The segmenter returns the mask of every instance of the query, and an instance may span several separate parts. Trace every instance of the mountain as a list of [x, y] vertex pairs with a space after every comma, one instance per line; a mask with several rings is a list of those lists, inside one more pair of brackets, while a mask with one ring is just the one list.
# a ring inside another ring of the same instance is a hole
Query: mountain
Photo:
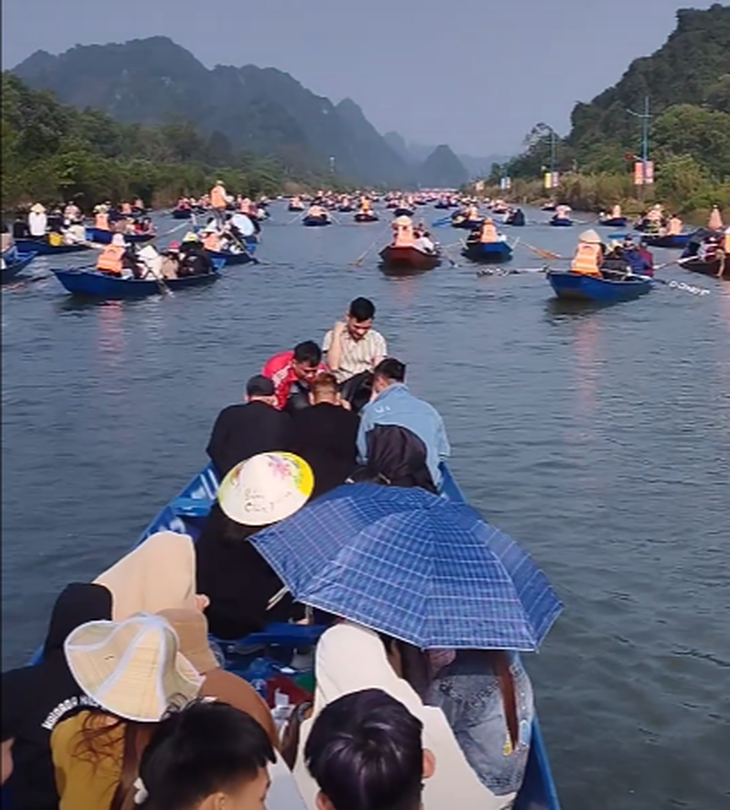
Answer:
[[730, 113], [730, 6], [715, 4], [706, 10], [684, 9], [677, 11], [677, 27], [662, 47], [652, 55], [634, 60], [617, 84], [598, 95], [589, 103], [577, 103], [572, 113], [572, 129], [567, 143], [584, 154], [595, 147], [612, 142], [635, 151], [640, 149], [641, 122], [626, 109], [643, 113], [645, 97], [649, 97], [651, 114], [657, 117], [670, 107], [677, 105], [691, 105], [722, 113]]
[[428, 156], [419, 169], [418, 178], [421, 186], [429, 188], [458, 188], [469, 180], [469, 173], [450, 148], [446, 145], [440, 145]]
[[409, 151], [408, 147], [404, 138], [399, 133], [391, 131], [382, 136], [391, 147], [401, 158], [404, 162], [409, 163], [415, 162], [413, 156]]
[[77, 46], [57, 56], [39, 50], [12, 71], [32, 88], [52, 90], [60, 102], [84, 109], [89, 107], [103, 111], [122, 123], [155, 124], [173, 119], [191, 122], [206, 139], [215, 133], [226, 137], [232, 148], [276, 156], [295, 168], [329, 169], [332, 157], [339, 175], [359, 182], [392, 184], [406, 181], [409, 172], [405, 162], [367, 120], [358, 106], [348, 98], [335, 107], [329, 99], [315, 95], [287, 73], [271, 68], [217, 66], [210, 71], [189, 52], [166, 37], [160, 36], [117, 44]]
[[[419, 164], [426, 160], [436, 147], [432, 145], [426, 145], [416, 142], [406, 143], [405, 139], [398, 132], [387, 132], [384, 137], [393, 149], [402, 157], [405, 162], [415, 165]], [[491, 170], [492, 165], [496, 163], [500, 165], [509, 161], [510, 156], [493, 154], [482, 157], [459, 153], [455, 153], [457, 157], [467, 170], [471, 179], [488, 176]]]

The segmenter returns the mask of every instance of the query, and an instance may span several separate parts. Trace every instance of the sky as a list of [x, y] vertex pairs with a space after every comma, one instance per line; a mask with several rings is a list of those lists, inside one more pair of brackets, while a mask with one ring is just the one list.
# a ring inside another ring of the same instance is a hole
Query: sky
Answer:
[[[563, 135], [569, 131], [570, 113], [576, 101], [587, 101], [619, 80], [633, 59], [656, 51], [674, 28], [677, 0], [611, 0], [610, 4], [583, 0], [457, 0], [368, 0], [362, 4], [353, 0], [241, 0], [225, 3], [200, 3], [189, 0], [127, 0], [101, 8], [96, 0], [73, 0], [71, 5], [53, 0], [2, 0], [2, 67], [10, 69], [39, 48], [57, 54], [77, 44], [101, 44], [164, 34], [192, 52], [207, 68], [218, 64], [272, 66], [288, 72], [313, 92], [337, 102], [346, 97], [354, 99], [381, 134], [394, 129], [410, 141], [432, 145], [447, 143], [457, 152], [480, 156], [517, 153], [525, 135], [537, 121], [545, 121]], [[694, 6], [707, 9], [712, 2], [698, 2]]]

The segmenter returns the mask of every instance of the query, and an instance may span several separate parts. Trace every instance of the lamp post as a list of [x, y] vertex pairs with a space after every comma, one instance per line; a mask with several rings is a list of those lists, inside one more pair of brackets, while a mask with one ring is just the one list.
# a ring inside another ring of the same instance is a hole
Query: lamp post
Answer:
[[643, 113], [639, 113], [627, 108], [627, 112], [633, 116], [641, 119], [642, 123], [642, 172], [640, 192], [640, 198], [643, 202], [644, 196], [644, 190], [647, 179], [647, 171], [649, 156], [649, 127], [652, 116], [650, 112], [650, 99], [649, 95], [645, 95], [644, 100], [644, 109]]

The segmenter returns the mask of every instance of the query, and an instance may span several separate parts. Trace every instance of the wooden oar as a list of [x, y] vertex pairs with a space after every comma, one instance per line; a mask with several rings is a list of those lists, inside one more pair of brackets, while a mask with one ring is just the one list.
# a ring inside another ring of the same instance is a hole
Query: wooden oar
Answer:
[[387, 233], [391, 226], [386, 226], [385, 230], [379, 234], [377, 238], [373, 242], [353, 263], [353, 266], [360, 266], [365, 258], [371, 251], [375, 247], [376, 247], [383, 238]]
[[527, 243], [523, 242], [525, 246], [534, 252], [542, 259], [559, 260], [568, 260], [567, 257], [563, 257], [558, 254], [539, 248]]

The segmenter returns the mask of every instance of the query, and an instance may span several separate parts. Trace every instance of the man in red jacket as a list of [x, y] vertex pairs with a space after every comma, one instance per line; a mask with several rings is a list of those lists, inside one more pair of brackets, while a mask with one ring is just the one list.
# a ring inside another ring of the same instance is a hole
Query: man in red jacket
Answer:
[[262, 370], [263, 375], [271, 379], [274, 385], [277, 409], [285, 410], [291, 395], [297, 401], [290, 403], [290, 409], [296, 409], [300, 405], [305, 407], [309, 404], [308, 399], [309, 386], [319, 373], [325, 371], [321, 363], [322, 352], [319, 346], [312, 341], [306, 341], [295, 346], [294, 350], [282, 352], [269, 359]]

